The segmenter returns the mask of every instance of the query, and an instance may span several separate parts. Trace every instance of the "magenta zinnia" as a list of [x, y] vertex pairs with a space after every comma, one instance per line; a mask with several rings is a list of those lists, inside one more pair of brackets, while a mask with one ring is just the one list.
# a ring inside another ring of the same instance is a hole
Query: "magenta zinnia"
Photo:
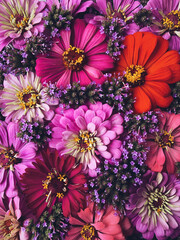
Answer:
[[51, 153], [48, 149], [47, 152], [42, 152], [43, 161], [37, 158], [35, 164], [33, 162], [34, 168], [28, 168], [22, 177], [22, 183], [25, 189], [24, 192], [27, 202], [28, 206], [33, 210], [38, 218], [46, 208], [50, 208], [57, 202], [62, 202], [62, 207], [63, 213], [65, 217], [78, 211], [83, 207], [85, 198], [85, 190], [84, 185], [86, 182], [85, 176], [81, 173], [82, 165], [74, 166], [75, 162], [74, 158], [70, 156], [59, 157], [57, 151]]
[[83, 20], [77, 19], [74, 24], [72, 30], [62, 30], [60, 33], [61, 38], [55, 38], [54, 41], [50, 56], [46, 57], [39, 57], [37, 60], [36, 71], [38, 76], [42, 77], [41, 81], [44, 83], [50, 81], [54, 83], [57, 82], [57, 86], [66, 86], [70, 83], [80, 81], [80, 85], [87, 85], [93, 81], [97, 83], [101, 83], [104, 82], [105, 78], [103, 75], [102, 71], [107, 71], [113, 68], [113, 61], [111, 57], [105, 54], [107, 48], [107, 44], [105, 40], [105, 34], [100, 34], [99, 29], [91, 24], [86, 25]]
[[13, 197], [17, 195], [18, 195], [18, 187], [20, 187], [16, 184], [19, 182], [20, 176], [20, 175], [24, 173], [25, 169], [30, 166], [36, 155], [36, 147], [34, 143], [23, 143], [17, 136], [18, 131], [19, 129], [18, 124], [12, 123], [11, 121], [8, 125], [4, 122], [1, 122], [0, 125], [0, 181], [0, 191], [3, 195], [4, 191], [8, 197]]
[[40, 32], [44, 32], [43, 19], [43, 11], [45, 7], [46, 3], [38, 0], [2, 0], [0, 4], [0, 50], [14, 40], [17, 46], [22, 40], [22, 44], [24, 42], [23, 40], [32, 36], [36, 35]]
[[71, 109], [66, 110], [63, 115], [61, 114], [56, 114], [52, 122], [54, 126], [52, 129], [53, 130], [52, 139], [50, 142], [50, 147], [56, 148], [62, 154], [69, 154], [75, 157], [77, 161], [83, 164], [85, 170], [87, 170], [91, 176], [95, 176], [96, 174], [97, 163], [101, 162], [100, 161], [99, 156], [111, 161], [111, 159], [120, 159], [121, 153], [121, 142], [119, 139], [120, 135], [123, 131], [123, 127], [122, 124], [123, 120], [120, 114], [112, 114], [113, 108], [106, 104], [102, 104], [100, 101], [95, 104], [90, 104], [89, 107], [84, 105], [75, 110]]
[[155, 234], [157, 240], [166, 239], [174, 234], [179, 230], [180, 226], [180, 183], [178, 179], [173, 175], [169, 175], [166, 173], [156, 173], [149, 170], [144, 176], [143, 185], [139, 188], [134, 188], [130, 190], [130, 195], [128, 203], [126, 206], [127, 212], [127, 216], [131, 219], [132, 223], [136, 228], [142, 234], [144, 239], [152, 240]]
[[108, 206], [106, 210], [100, 210], [100, 211], [96, 208], [94, 203], [90, 203], [88, 207], [84, 210], [81, 210], [81, 211], [77, 213], [77, 217], [75, 217], [71, 216], [69, 221], [72, 226], [65, 239], [68, 240], [99, 240], [97, 239], [106, 240], [124, 240], [125, 238], [122, 232], [121, 225], [120, 227], [119, 221], [120, 223], [120, 218], [113, 208], [113, 206]]
[[147, 143], [150, 148], [150, 150], [148, 154], [148, 158], [146, 162], [147, 166], [153, 171], [160, 172], [164, 170], [165, 170], [169, 173], [174, 173], [175, 171], [175, 164], [176, 162], [180, 162], [180, 114], [174, 115], [176, 114], [172, 114], [165, 112], [160, 112], [159, 116], [160, 126], [160, 131], [159, 133], [149, 134]]

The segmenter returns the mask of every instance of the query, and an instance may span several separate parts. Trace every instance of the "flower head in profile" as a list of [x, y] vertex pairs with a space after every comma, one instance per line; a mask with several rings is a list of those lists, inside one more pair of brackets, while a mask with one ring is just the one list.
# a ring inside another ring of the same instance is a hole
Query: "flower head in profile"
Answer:
[[141, 29], [144, 31], [150, 31], [156, 34], [160, 35], [165, 39], [169, 41], [169, 48], [175, 50], [179, 51], [180, 47], [180, 5], [179, 0], [164, 1], [158, 0], [149, 0], [145, 8], [152, 11], [154, 18], [153, 24], [150, 27]]
[[75, 157], [77, 162], [83, 163], [84, 170], [87, 170], [91, 176], [96, 175], [96, 171], [97, 165], [100, 161], [99, 156], [101, 156], [109, 161], [113, 158], [119, 160], [121, 153], [121, 141], [118, 139], [123, 131], [123, 125], [122, 127], [123, 118], [118, 114], [112, 114], [113, 108], [106, 104], [102, 104], [100, 101], [95, 104], [90, 104], [89, 107], [84, 105], [75, 110], [71, 109], [66, 110], [63, 114], [56, 114], [52, 121], [53, 125], [52, 130], [52, 138], [50, 142], [50, 147], [56, 148], [62, 154], [69, 154]]
[[158, 172], [165, 170], [169, 173], [174, 173], [175, 171], [175, 164], [176, 162], [180, 162], [180, 114], [172, 114], [165, 112], [160, 112], [159, 116], [160, 126], [160, 131], [159, 133], [149, 134], [148, 136], [147, 143], [150, 148], [148, 155], [148, 157], [146, 163], [149, 168], [153, 171]]
[[40, 32], [44, 32], [43, 17], [43, 12], [46, 4], [42, 1], [36, 0], [2, 0], [0, 3], [0, 50], [1, 50], [7, 45], [11, 42], [14, 41], [14, 42], [18, 48], [19, 43], [20, 45], [24, 43], [24, 39], [29, 38], [32, 36], [36, 35]]
[[93, 81], [97, 83], [102, 83], [106, 80], [103, 74], [103, 71], [107, 71], [113, 68], [113, 61], [111, 57], [105, 54], [107, 48], [107, 44], [105, 40], [106, 36], [100, 33], [97, 27], [91, 24], [86, 25], [84, 20], [77, 19], [74, 24], [71, 30], [60, 30], [60, 38], [55, 38], [54, 43], [49, 56], [47, 57], [39, 57], [36, 62], [36, 71], [37, 75], [41, 77], [41, 82], [44, 83], [49, 82], [56, 83], [58, 88], [61, 86], [66, 87], [69, 83], [76, 82], [80, 82], [81, 85], [87, 85]]
[[169, 106], [173, 99], [171, 95], [171, 90], [169, 84], [177, 82], [180, 80], [180, 57], [178, 52], [172, 50], [168, 52], [168, 41], [159, 36], [146, 32], [139, 32], [132, 35], [126, 36], [124, 43], [126, 47], [121, 54], [115, 71], [119, 73], [124, 76], [124, 81], [130, 84], [131, 90], [135, 101], [134, 105], [134, 109], [136, 113], [141, 113], [146, 112], [159, 106], [164, 108]]
[[180, 218], [179, 214], [180, 210], [180, 183], [178, 179], [174, 175], [170, 175], [166, 173], [156, 173], [149, 170], [144, 176], [144, 180], [142, 186], [138, 188], [131, 189], [131, 192], [129, 200], [126, 206], [127, 214], [131, 221], [138, 231], [142, 233], [144, 239], [152, 240], [155, 234], [157, 239], [166, 239], [179, 230], [180, 224]]
[[24, 219], [24, 211], [22, 214], [22, 210], [24, 210], [24, 207], [20, 201], [20, 199], [19, 197], [15, 197], [10, 199], [5, 198], [7, 199], [0, 198], [0, 239], [7, 240], [17, 240], [15, 239], [24, 240], [28, 240], [29, 238], [28, 234], [23, 226], [23, 222], [21, 218], [22, 216]]
[[4, 122], [0, 122], [0, 176], [1, 174], [0, 183], [0, 188], [1, 196], [3, 196], [5, 192], [8, 197], [13, 197], [17, 195], [18, 191], [20, 175], [23, 174], [26, 168], [27, 167], [31, 166], [32, 162], [34, 159], [36, 155], [36, 147], [34, 143], [23, 143], [17, 136], [17, 134], [19, 130], [18, 124], [10, 122], [8, 125]]
[[95, 205], [92, 201], [87, 208], [78, 212], [76, 217], [70, 216], [70, 220], [69, 221], [72, 226], [68, 233], [66, 237], [66, 240], [85, 240], [83, 239], [89, 240], [91, 239], [96, 240], [100, 239], [105, 240], [125, 240], [120, 223], [120, 218], [113, 208], [113, 206], [108, 206], [107, 209], [98, 211], [98, 209], [96, 209]]
[[84, 206], [85, 196], [85, 190], [84, 185], [86, 182], [85, 176], [81, 173], [82, 167], [81, 163], [75, 167], [75, 160], [72, 156], [67, 156], [59, 157], [57, 151], [50, 152], [48, 148], [47, 152], [42, 152], [42, 156], [43, 160], [38, 159], [33, 163], [34, 167], [26, 169], [26, 172], [22, 176], [22, 183], [24, 187], [24, 192], [27, 202], [29, 208], [33, 209], [36, 216], [39, 217], [43, 212], [47, 208], [51, 208], [54, 204], [58, 202], [62, 202], [62, 206], [63, 214], [66, 217], [79, 211]]
[[16, 121], [20, 120], [24, 116], [28, 121], [32, 121], [33, 118], [42, 122], [44, 118], [48, 119], [52, 118], [54, 113], [46, 102], [47, 98], [44, 93], [43, 88], [40, 82], [40, 79], [33, 72], [29, 72], [26, 76], [20, 75], [18, 78], [11, 74], [7, 75], [4, 81], [4, 88], [1, 94], [0, 106], [3, 108], [2, 115], [5, 116], [7, 121], [11, 120]]

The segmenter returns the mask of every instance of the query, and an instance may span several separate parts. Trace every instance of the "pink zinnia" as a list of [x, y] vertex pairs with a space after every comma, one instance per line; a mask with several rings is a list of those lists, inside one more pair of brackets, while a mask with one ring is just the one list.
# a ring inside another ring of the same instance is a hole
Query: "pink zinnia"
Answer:
[[64, 30], [60, 31], [60, 38], [55, 38], [53, 46], [51, 50], [50, 56], [46, 57], [40, 57], [37, 59], [36, 72], [38, 76], [42, 77], [41, 81], [44, 83], [50, 81], [54, 83], [57, 82], [57, 86], [66, 86], [70, 83], [75, 82], [80, 82], [81, 85], [87, 85], [93, 81], [97, 83], [103, 83], [105, 79], [103, 75], [102, 71], [107, 71], [113, 68], [113, 62], [112, 58], [105, 53], [107, 49], [107, 44], [105, 40], [106, 36], [100, 33], [97, 27], [91, 24], [86, 25], [84, 20], [77, 19], [73, 25], [73, 29], [68, 31]]
[[96, 240], [100, 239], [105, 240], [124, 240], [125, 238], [122, 232], [121, 225], [120, 227], [119, 221], [120, 223], [120, 218], [113, 208], [112, 206], [108, 206], [107, 209], [98, 211], [95, 207], [94, 203], [90, 203], [88, 207], [84, 210], [81, 210], [81, 211], [77, 213], [77, 217], [73, 217], [71, 216], [69, 221], [72, 226], [73, 227], [69, 230], [68, 234], [65, 239], [68, 240], [77, 240], [91, 239]]
[[0, 51], [7, 45], [11, 42], [12, 42], [13, 40], [16, 45], [17, 48], [19, 44], [24, 44], [24, 39], [29, 38], [32, 36], [36, 35], [40, 32], [44, 32], [43, 13], [46, 3], [42, 1], [36, 0], [2, 0], [4, 1], [0, 1]]
[[146, 163], [149, 168], [153, 171], [158, 172], [162, 172], [160, 171], [165, 170], [169, 173], [174, 173], [175, 171], [175, 164], [176, 162], [180, 162], [180, 114], [174, 115], [176, 114], [171, 114], [166, 112], [162, 112], [159, 117], [160, 123], [160, 132], [155, 134], [151, 135], [148, 136], [148, 142], [147, 142], [150, 149]]
[[59, 109], [57, 109], [57, 113], [52, 121], [54, 127], [51, 129], [53, 130], [52, 139], [50, 142], [50, 147], [55, 148], [60, 151], [61, 154], [69, 154], [75, 157], [77, 161], [82, 163], [85, 171], [86, 169], [92, 177], [96, 175], [96, 169], [97, 165], [100, 161], [99, 156], [101, 156], [106, 159], [110, 161], [113, 159], [120, 159], [121, 155], [121, 142], [119, 139], [120, 135], [123, 131], [123, 127], [122, 124], [123, 120], [120, 114], [112, 114], [113, 108], [106, 104], [102, 104], [100, 101], [95, 104], [90, 104], [89, 107], [84, 105], [75, 110], [71, 109], [65, 110], [63, 114], [59, 114]]
[[22, 200], [20, 203], [20, 199], [19, 197], [15, 197], [15, 198], [10, 199], [4, 198], [6, 199], [0, 198], [0, 239], [7, 240], [9, 239], [14, 240], [27, 240], [29, 239], [29, 235], [28, 234], [23, 226], [23, 224], [26, 222], [23, 220], [25, 216], [23, 215], [25, 214], [24, 210], [24, 206], [22, 204]]
[[23, 174], [26, 168], [27, 167], [31, 166], [32, 160], [35, 158], [36, 154], [36, 147], [34, 143], [24, 143], [17, 137], [18, 129], [19, 129], [18, 124], [17, 124], [10, 122], [8, 125], [4, 122], [0, 122], [0, 188], [1, 196], [4, 195], [4, 191], [8, 197], [13, 197], [17, 195], [18, 195], [18, 187], [20, 187], [16, 184], [19, 182], [20, 175]]
[[82, 165], [75, 166], [75, 160], [72, 156], [67, 156], [59, 157], [57, 151], [50, 152], [48, 148], [47, 152], [42, 152], [42, 156], [43, 160], [37, 159], [33, 164], [35, 168], [27, 168], [25, 172], [22, 177], [22, 183], [24, 187], [24, 192], [27, 202], [29, 208], [33, 209], [36, 216], [39, 217], [43, 212], [47, 208], [51, 208], [57, 202], [62, 202], [62, 206], [63, 214], [66, 217], [79, 211], [84, 206], [85, 200], [85, 189], [84, 185], [86, 182], [85, 176], [81, 173]]

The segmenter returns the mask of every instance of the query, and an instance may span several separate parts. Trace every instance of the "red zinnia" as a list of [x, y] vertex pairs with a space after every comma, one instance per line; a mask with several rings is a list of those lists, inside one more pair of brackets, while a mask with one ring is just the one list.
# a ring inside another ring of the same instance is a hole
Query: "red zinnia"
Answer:
[[62, 208], [64, 216], [66, 217], [73, 213], [78, 211], [84, 206], [85, 194], [85, 190], [84, 185], [86, 182], [85, 175], [81, 174], [82, 166], [81, 164], [75, 167], [75, 161], [74, 157], [68, 156], [59, 157], [57, 151], [52, 153], [48, 149], [47, 152], [42, 152], [43, 161], [39, 159], [36, 159], [36, 162], [33, 164], [35, 168], [28, 168], [22, 177], [22, 182], [25, 188], [24, 193], [26, 197], [28, 206], [33, 209], [38, 218], [46, 208], [46, 207], [51, 208], [57, 201], [62, 203]]
[[142, 113], [154, 108], [158, 106], [164, 108], [169, 106], [173, 99], [170, 94], [171, 92], [170, 88], [168, 84], [171, 84], [180, 81], [180, 57], [177, 51], [172, 50], [168, 52], [168, 41], [159, 36], [153, 34], [148, 32], [139, 32], [132, 35], [126, 37], [124, 44], [126, 47], [119, 58], [118, 64], [115, 72], [120, 72], [124, 77], [125, 81], [130, 84], [133, 96], [136, 101], [134, 104], [134, 109], [136, 113]]

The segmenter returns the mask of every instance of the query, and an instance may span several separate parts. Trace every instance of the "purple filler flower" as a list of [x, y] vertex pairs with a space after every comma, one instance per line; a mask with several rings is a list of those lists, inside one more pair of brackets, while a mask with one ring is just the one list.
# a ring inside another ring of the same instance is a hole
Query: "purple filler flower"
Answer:
[[7, 125], [6, 123], [1, 121], [0, 124], [0, 191], [2, 196], [5, 191], [8, 197], [13, 197], [17, 195], [18, 193], [18, 189], [16, 184], [20, 177], [21, 176], [19, 175], [24, 173], [26, 168], [27, 167], [31, 166], [31, 161], [35, 158], [36, 154], [36, 147], [34, 143], [29, 143], [23, 144], [17, 136], [18, 130], [18, 124], [11, 122]]
[[148, 28], [143, 28], [142, 31], [150, 31], [156, 34], [161, 35], [164, 39], [169, 40], [169, 48], [175, 50], [179, 51], [180, 49], [180, 7], [179, 0], [170, 0], [172, 1], [166, 0], [149, 0], [148, 3], [145, 8], [152, 11], [154, 18], [153, 25]]
[[123, 120], [120, 114], [112, 114], [113, 108], [106, 104], [102, 104], [100, 101], [95, 104], [90, 104], [89, 107], [84, 105], [75, 110], [73, 109], [64, 110], [64, 114], [60, 114], [57, 108], [57, 113], [52, 121], [54, 126], [53, 128], [52, 139], [50, 142], [50, 147], [55, 148], [60, 151], [61, 154], [69, 154], [73, 156], [80, 162], [84, 165], [84, 169], [89, 171], [90, 176], [96, 175], [96, 170], [97, 165], [100, 161], [97, 155], [99, 155], [110, 161], [112, 158], [119, 159], [121, 155], [121, 141], [117, 139], [123, 131], [123, 127], [122, 124]]
[[43, 17], [43, 13], [46, 3], [42, 1], [36, 0], [4, 0], [0, 1], [0, 51], [8, 44], [14, 40], [17, 48], [20, 43], [20, 45], [24, 43], [24, 39], [36, 35], [40, 32], [44, 32]]
[[135, 226], [138, 231], [142, 233], [143, 238], [150, 240], [154, 238], [154, 234], [158, 240], [166, 239], [176, 233], [180, 227], [180, 181], [173, 175], [169, 175], [166, 173], [156, 173], [149, 170], [143, 177], [143, 184], [138, 188], [132, 188], [128, 204], [126, 205], [127, 215], [131, 220], [132, 224]]

